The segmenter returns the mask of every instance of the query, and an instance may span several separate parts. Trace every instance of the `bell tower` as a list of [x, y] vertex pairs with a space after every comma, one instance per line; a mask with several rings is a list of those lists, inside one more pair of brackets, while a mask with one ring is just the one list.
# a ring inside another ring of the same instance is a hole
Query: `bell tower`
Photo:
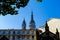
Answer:
[[36, 29], [35, 21], [34, 20], [33, 15], [33, 11], [31, 15], [31, 20], [29, 25], [30, 29]]
[[25, 30], [26, 28], [26, 23], [24, 18], [22, 25], [22, 29]]

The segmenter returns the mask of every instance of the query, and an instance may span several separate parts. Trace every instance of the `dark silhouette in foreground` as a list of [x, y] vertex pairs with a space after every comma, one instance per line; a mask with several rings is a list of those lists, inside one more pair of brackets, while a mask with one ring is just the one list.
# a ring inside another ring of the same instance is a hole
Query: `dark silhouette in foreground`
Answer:
[[8, 38], [6, 36], [2, 36], [0, 39], [1, 40], [8, 40]]
[[46, 21], [45, 28], [45, 32], [42, 32], [39, 30], [36, 31], [37, 36], [37, 40], [60, 40], [58, 29], [56, 27], [56, 34], [55, 34], [49, 30], [49, 27]]

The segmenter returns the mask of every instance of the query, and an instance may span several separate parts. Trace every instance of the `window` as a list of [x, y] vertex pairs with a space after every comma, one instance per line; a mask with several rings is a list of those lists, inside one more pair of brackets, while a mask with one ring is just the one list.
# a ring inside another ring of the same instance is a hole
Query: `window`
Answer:
[[32, 34], [34, 34], [34, 31], [32, 31]]
[[25, 34], [25, 31], [22, 31], [22, 34]]
[[10, 31], [8, 31], [9, 36], [10, 35]]
[[27, 36], [27, 39], [30, 39], [30, 36]]
[[3, 35], [7, 34], [5, 33], [7, 32], [3, 31]]
[[28, 34], [31, 32], [27, 31], [27, 35]]
[[22, 36], [23, 40], [25, 37], [26, 36]]
[[13, 31], [10, 31], [10, 34], [13, 34]]
[[20, 34], [20, 31], [17, 31], [17, 34]]
[[20, 34], [20, 31], [15, 31], [15, 34]]
[[34, 39], [34, 36], [31, 37]]
[[15, 31], [13, 31], [14, 36], [15, 35]]
[[0, 36], [3, 32], [4, 31], [0, 31]]
[[21, 37], [18, 35], [17, 38], [18, 39]]

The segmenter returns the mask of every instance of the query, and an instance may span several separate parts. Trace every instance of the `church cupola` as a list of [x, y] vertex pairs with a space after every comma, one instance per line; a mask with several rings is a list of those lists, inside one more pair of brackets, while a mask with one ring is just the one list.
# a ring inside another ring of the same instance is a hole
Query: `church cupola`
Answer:
[[48, 32], [49, 31], [49, 27], [46, 21], [45, 27], [45, 31]]
[[36, 29], [35, 21], [34, 20], [33, 15], [33, 11], [31, 15], [31, 20], [29, 25], [30, 29]]
[[26, 23], [24, 18], [22, 25], [22, 29], [25, 30], [26, 28]]

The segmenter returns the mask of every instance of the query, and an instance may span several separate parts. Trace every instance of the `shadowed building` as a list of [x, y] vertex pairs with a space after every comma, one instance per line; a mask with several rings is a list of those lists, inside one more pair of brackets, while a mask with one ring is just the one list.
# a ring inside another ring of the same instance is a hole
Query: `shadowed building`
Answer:
[[[41, 31], [37, 32], [40, 34], [38, 36], [40, 37], [37, 39], [42, 40], [60, 40], [59, 35], [58, 29], [56, 29], [56, 34], [55, 34], [49, 30], [49, 25], [48, 27], [47, 21], [45, 27], [45, 32], [39, 32]], [[43, 30], [42, 29], [42, 31], [43, 31]]]

